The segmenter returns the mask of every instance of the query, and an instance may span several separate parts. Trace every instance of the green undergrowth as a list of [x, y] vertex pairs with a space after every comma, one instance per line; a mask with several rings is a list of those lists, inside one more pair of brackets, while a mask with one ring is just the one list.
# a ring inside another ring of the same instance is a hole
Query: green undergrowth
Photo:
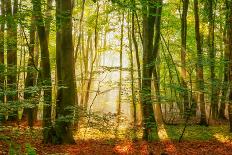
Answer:
[[[186, 127], [182, 141], [183, 140], [197, 140], [201, 141], [214, 140], [219, 138], [222, 139], [228, 140], [232, 140], [232, 133], [229, 132], [229, 127], [225, 125], [215, 126], [208, 126], [208, 127], [197, 125], [190, 125]], [[82, 128], [77, 131], [74, 134], [75, 139], [81, 139], [85, 140], [92, 139], [97, 139], [101, 140], [114, 139], [116, 138], [114, 131], [112, 131], [102, 132], [95, 129], [87, 128]], [[31, 129], [24, 130], [17, 128], [11, 128], [11, 136], [15, 137], [16, 138], [21, 136], [19, 135], [23, 135], [27, 137], [27, 138], [38, 139], [43, 138], [40, 136], [42, 133], [41, 129], [36, 128], [38, 129], [29, 130]], [[184, 127], [184, 125], [165, 125], [165, 129], [169, 139], [175, 141], [179, 140], [180, 136], [183, 131]], [[132, 134], [133, 136], [132, 130], [128, 129], [123, 129], [118, 132], [118, 138], [119, 140], [128, 139], [132, 139]], [[0, 134], [0, 140], [5, 141], [3, 140], [9, 141], [10, 139], [9, 135], [4, 135], [4, 132]], [[138, 139], [142, 139], [142, 129], [139, 129], [136, 134]], [[155, 130], [154, 129], [154, 133], [152, 136], [153, 139], [158, 141], [159, 139]], [[0, 132], [4, 130], [4, 128], [0, 128]]]
[[[228, 126], [225, 125], [221, 126], [208, 126], [208, 127], [197, 125], [190, 125], [192, 126], [187, 126], [185, 131], [184, 133], [183, 140], [198, 140], [202, 141], [213, 140], [218, 139], [218, 137], [221, 137], [222, 140], [223, 138], [232, 140], [232, 133], [229, 133], [229, 129]], [[184, 126], [182, 125], [167, 125], [165, 127], [168, 135], [171, 140], [179, 140], [179, 138], [181, 134], [183, 131]]]
[[[229, 133], [229, 129], [228, 126], [224, 125], [218, 126], [211, 126], [205, 127], [207, 126], [194, 125], [190, 125], [186, 127], [182, 140], [193, 141], [198, 141], [218, 140], [219, 136], [221, 140], [232, 140], [232, 133]], [[76, 134], [75, 138], [78, 139], [86, 139], [84, 140], [91, 139], [114, 139], [115, 135], [111, 132], [105, 132], [107, 133], [102, 132], [89, 128], [87, 130], [83, 128], [79, 130]], [[183, 131], [184, 127], [184, 125], [165, 125], [165, 129], [169, 139], [174, 141], [178, 141]], [[132, 139], [133, 132], [128, 129], [124, 129], [122, 130], [121, 130], [119, 135], [118, 138], [122, 140], [125, 139]], [[152, 139], [156, 141], [160, 139], [155, 131], [153, 132]], [[137, 133], [137, 138], [140, 139], [142, 138], [142, 129], [140, 129]]]

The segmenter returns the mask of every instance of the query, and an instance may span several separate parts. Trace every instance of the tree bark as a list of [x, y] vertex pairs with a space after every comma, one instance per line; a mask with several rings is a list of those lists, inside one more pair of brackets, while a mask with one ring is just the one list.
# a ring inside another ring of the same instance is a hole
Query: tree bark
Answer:
[[[230, 53], [229, 48], [228, 36], [229, 36], [227, 25], [229, 24], [227, 19], [226, 20], [226, 21], [224, 33], [223, 35], [224, 39], [224, 46], [225, 44], [224, 51], [224, 60], [223, 58], [224, 66], [224, 71], [222, 87], [222, 92], [220, 104], [219, 113], [219, 117], [220, 119], [224, 119], [226, 118], [225, 115], [225, 109], [226, 105], [227, 93], [229, 89], [229, 77], [228, 79], [229, 75], [227, 74], [229, 74], [228, 70], [229, 66], [229, 57]], [[228, 19], [228, 14], [227, 12], [226, 19], [227, 17]]]
[[229, 87], [230, 88], [229, 101], [228, 109], [229, 119], [230, 132], [232, 132], [232, 89], [231, 85], [232, 79], [232, 1], [230, 0], [226, 0], [225, 2], [227, 10], [228, 15], [227, 17], [226, 24], [227, 22], [227, 26], [228, 30], [227, 28], [228, 33], [227, 38], [227, 43], [229, 44], [225, 44], [228, 46], [229, 56], [228, 54], [229, 58], [228, 56], [229, 59], [228, 64], [228, 68], [226, 68], [228, 72]]
[[209, 0], [207, 1], [208, 19], [209, 24], [208, 27], [208, 45], [209, 55], [210, 67], [210, 71], [211, 89], [211, 98], [210, 96], [211, 104], [211, 115], [213, 119], [216, 119], [218, 115], [218, 111], [217, 96], [218, 96], [217, 91], [218, 84], [215, 78], [215, 52], [214, 35], [214, 24], [215, 26], [214, 19], [214, 12], [213, 14], [214, 6], [214, 0]]
[[154, 27], [156, 16], [152, 14], [156, 13], [156, 9], [151, 7], [151, 4], [155, 2], [148, 0], [146, 1], [148, 2], [144, 4], [143, 8], [144, 12], [143, 17], [143, 57], [142, 78], [142, 87], [141, 91], [142, 103], [143, 123], [143, 139], [146, 140], [151, 140], [152, 138], [152, 131], [155, 125], [155, 120], [152, 102], [151, 91], [151, 86], [152, 72], [154, 67], [153, 56], [153, 50], [154, 44], [153, 46], [154, 32]]
[[56, 0], [56, 7], [57, 29], [57, 35], [56, 50], [57, 58], [56, 56], [57, 66], [57, 79], [58, 83], [57, 104], [57, 118], [55, 127], [57, 135], [57, 142], [63, 144], [68, 144], [75, 143], [72, 132], [72, 128], [74, 112], [75, 107], [77, 100], [76, 95], [75, 70], [75, 66], [73, 46], [72, 39], [72, 4], [71, 0]]
[[199, 22], [199, 16], [198, 12], [199, 9], [198, 4], [198, 0], [194, 0], [194, 8], [195, 26], [195, 35], [197, 50], [197, 84], [197, 88], [199, 92], [198, 94], [199, 99], [198, 99], [200, 107], [201, 114], [200, 123], [202, 125], [207, 125], [206, 112], [205, 108], [204, 91], [204, 83], [203, 60], [203, 55], [201, 42], [201, 38]]
[[[6, 3], [6, 7], [7, 27], [7, 73], [8, 71], [7, 80], [7, 89], [8, 93], [7, 94], [7, 102], [9, 102], [11, 104], [15, 104], [14, 101], [16, 101], [18, 97], [17, 89], [17, 21], [16, 17], [18, 10], [18, 1], [16, 0], [13, 1], [13, 8], [12, 6], [12, 2], [7, 0]], [[17, 109], [12, 110], [14, 111], [10, 115], [12, 119], [16, 119], [17, 117]]]
[[119, 75], [118, 90], [119, 88], [118, 95], [117, 111], [117, 117], [116, 132], [116, 138], [118, 135], [118, 131], [120, 124], [121, 111], [122, 109], [121, 110], [122, 104], [122, 76], [123, 70], [122, 72], [123, 66], [122, 58], [123, 56], [123, 46], [124, 30], [124, 12], [122, 12], [121, 25], [120, 41], [120, 51], [119, 58], [120, 62], [119, 71]]
[[46, 16], [45, 26], [46, 34], [48, 43], [49, 41], [50, 27], [51, 27], [52, 15], [51, 16], [52, 6], [53, 0], [47, 0]]
[[[4, 71], [5, 73], [5, 66], [4, 55], [5, 51], [4, 53], [5, 47], [4, 49], [5, 33], [4, 35], [5, 29], [5, 0], [1, 0], [1, 14], [0, 19], [1, 17], [0, 30], [0, 64], [1, 66], [0, 71], [2, 74], [0, 76], [0, 89], [2, 93], [0, 95], [0, 102], [1, 102], [0, 104], [3, 104], [4, 103], [5, 82], [5, 76]], [[4, 121], [4, 115], [1, 114], [4, 113], [4, 111], [1, 111], [2, 113], [0, 113], [0, 123], [3, 119]]]
[[52, 134], [50, 133], [51, 131], [52, 126], [51, 121], [51, 96], [52, 92], [51, 85], [51, 77], [50, 62], [49, 55], [48, 42], [46, 34], [45, 26], [43, 16], [42, 18], [41, 6], [42, 8], [41, 0], [34, 0], [32, 1], [33, 7], [33, 13], [35, 18], [35, 22], [38, 34], [40, 46], [41, 54], [41, 68], [40, 72], [41, 78], [41, 83], [43, 87], [44, 95], [44, 100], [43, 119], [43, 142], [46, 143], [52, 143]]
[[[138, 83], [139, 92], [138, 95], [139, 104], [138, 107], [138, 122], [141, 122], [142, 116], [142, 110], [141, 106], [142, 100], [141, 93], [142, 85], [141, 87], [142, 81], [141, 67], [140, 60], [139, 50], [136, 34], [137, 31], [135, 30], [137, 29], [135, 23], [135, 16], [137, 15], [136, 12], [136, 7], [135, 2], [136, 1], [132, 0], [132, 5], [133, 3], [134, 10], [132, 10], [132, 39], [135, 51], [136, 62], [137, 66]], [[139, 28], [139, 23], [138, 26]]]
[[[34, 16], [32, 16], [31, 20], [30, 35], [29, 52], [29, 56], [27, 68], [27, 76], [25, 82], [25, 86], [26, 90], [27, 88], [35, 86], [34, 80], [36, 72], [38, 72], [33, 69], [35, 67], [34, 60], [34, 55], [35, 37], [36, 28]], [[29, 127], [33, 127], [34, 123], [34, 115], [35, 105], [36, 107], [35, 102], [34, 103], [32, 99], [32, 103], [34, 107], [26, 109], [28, 118], [27, 117], [28, 125]], [[28, 92], [27, 90], [24, 94], [24, 98], [25, 100], [29, 99], [28, 100], [32, 97], [33, 97], [33, 92]]]
[[189, 112], [189, 108], [188, 93], [187, 83], [185, 82], [187, 78], [186, 65], [186, 49], [187, 29], [187, 16], [188, 10], [189, 0], [184, 0], [183, 3], [183, 9], [181, 17], [181, 82], [183, 89], [182, 95], [183, 99], [184, 111], [184, 117]]
[[156, 95], [156, 99], [157, 101], [154, 108], [156, 121], [158, 126], [164, 124], [163, 119], [161, 105], [161, 101], [160, 86], [160, 82], [158, 72], [159, 67], [157, 65], [157, 59], [159, 51], [160, 35], [161, 24], [162, 6], [162, 0], [157, 0], [157, 5], [158, 5], [156, 9], [156, 13], [155, 28], [154, 45], [153, 54], [154, 60], [154, 67], [153, 72], [154, 84]]
[[[136, 99], [134, 83], [134, 63], [133, 50], [132, 46], [131, 31], [131, 26], [129, 23], [128, 28], [128, 34], [129, 48], [130, 52], [129, 56], [130, 62], [130, 68], [131, 84], [131, 93], [132, 99], [131, 104], [132, 102], [131, 107], [131, 111], [133, 123], [133, 135], [132, 139], [136, 140], [137, 138], [136, 131], [137, 131], [136, 127], [137, 123], [137, 114]], [[130, 15], [130, 11], [128, 14], [128, 17], [129, 21], [131, 20], [130, 17], [131, 19]]]

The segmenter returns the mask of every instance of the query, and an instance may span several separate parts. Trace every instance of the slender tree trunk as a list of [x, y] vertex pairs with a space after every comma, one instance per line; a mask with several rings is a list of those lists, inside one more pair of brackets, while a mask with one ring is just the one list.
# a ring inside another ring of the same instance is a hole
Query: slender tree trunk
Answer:
[[[0, 62], [1, 68], [0, 72], [4, 74], [2, 74], [0, 76], [0, 89], [2, 93], [0, 95], [0, 101], [2, 105], [4, 103], [4, 99], [5, 95], [4, 96], [5, 88], [5, 75], [4, 75], [5, 70], [4, 51], [5, 47], [4, 49], [5, 34], [4, 36], [5, 28], [5, 0], [1, 0], [1, 17], [0, 15], [1, 20], [0, 27], [1, 25], [0, 30]], [[1, 113], [0, 116], [0, 124], [3, 119], [4, 121], [4, 117]]]
[[[0, 64], [2, 69], [1, 72], [4, 73], [5, 71], [4, 62], [5, 64], [4, 57], [4, 51], [5, 47], [4, 49], [5, 33], [4, 35], [5, 29], [5, 0], [1, 0], [1, 17], [0, 15], [1, 20], [0, 27], [1, 25], [0, 30]], [[5, 78], [4, 74], [0, 76], [0, 88], [2, 91], [3, 93], [5, 88], [4, 84]], [[1, 98], [0, 100], [3, 102], [4, 102], [4, 94], [1, 94], [1, 96], [0, 94]]]
[[156, 102], [154, 106], [153, 106], [155, 113], [157, 125], [162, 125], [164, 124], [163, 119], [161, 107], [161, 96], [160, 91], [159, 78], [158, 73], [156, 68], [154, 68], [153, 73], [154, 81], [154, 85], [156, 97]]
[[52, 126], [51, 121], [51, 96], [52, 92], [51, 85], [51, 80], [50, 61], [49, 56], [48, 41], [47, 39], [44, 21], [42, 16], [41, 7], [42, 7], [41, 0], [34, 0], [32, 1], [33, 7], [33, 11], [35, 19], [36, 26], [38, 33], [39, 40], [41, 53], [41, 68], [40, 72], [42, 85], [43, 86], [44, 96], [44, 100], [43, 119], [43, 137], [44, 143], [52, 143], [52, 134], [50, 133], [51, 131]]
[[[17, 46], [17, 28], [16, 17], [18, 9], [18, 1], [16, 0], [13, 1], [13, 8], [12, 6], [12, 2], [7, 0], [6, 3], [6, 7], [7, 27], [7, 71], [8, 72], [7, 79], [7, 91], [11, 93], [8, 93], [7, 96], [7, 102], [14, 104], [13, 102], [17, 100], [18, 95], [16, 90], [17, 90]], [[17, 115], [17, 109], [14, 109], [12, 119], [16, 119]]]
[[134, 9], [132, 11], [132, 39], [135, 51], [135, 55], [137, 67], [138, 84], [139, 91], [138, 96], [138, 103], [139, 101], [138, 107], [138, 111], [137, 109], [138, 115], [138, 123], [140, 123], [142, 118], [142, 104], [141, 106], [142, 100], [141, 93], [142, 85], [141, 87], [142, 81], [141, 67], [140, 60], [139, 49], [138, 45], [136, 31], [137, 33], [136, 29], [139, 29], [138, 32], [140, 36], [142, 42], [142, 36], [140, 32], [140, 26], [138, 22], [137, 23], [138, 27], [136, 27], [135, 21], [135, 17], [137, 20], [136, 16], [137, 17], [136, 9], [136, 5], [134, 0], [132, 0], [132, 4]]
[[229, 56], [228, 73], [228, 78], [230, 83], [230, 87], [229, 102], [228, 110], [229, 116], [230, 132], [232, 132], [232, 89], [231, 85], [232, 79], [232, 1], [228, 0], [226, 0], [226, 4], [228, 13], [228, 17], [227, 21], [228, 25], [228, 37], [227, 35], [228, 41]]
[[154, 111], [153, 110], [151, 94], [151, 84], [152, 72], [154, 67], [153, 62], [153, 46], [154, 30], [155, 16], [151, 13], [155, 13], [155, 9], [150, 7], [150, 3], [153, 3], [149, 0], [148, 0], [145, 6], [145, 3], [142, 10], [146, 10], [143, 15], [143, 57], [142, 78], [142, 87], [141, 92], [142, 102], [143, 122], [143, 139], [146, 140], [151, 140], [152, 138], [151, 136], [153, 128], [155, 125]]
[[158, 6], [156, 10], [155, 31], [154, 42], [153, 56], [154, 54], [154, 60], [153, 60], [155, 64], [154, 67], [153, 72], [154, 84], [156, 95], [156, 99], [157, 101], [154, 107], [156, 121], [158, 125], [162, 125], [164, 124], [163, 119], [161, 107], [161, 101], [160, 86], [160, 82], [158, 72], [158, 67], [156, 62], [158, 55], [159, 51], [160, 35], [161, 20], [162, 8], [162, 0], [157, 0]]
[[199, 9], [198, 4], [198, 0], [194, 0], [194, 5], [195, 29], [195, 34], [197, 50], [197, 58], [198, 56], [197, 63], [197, 87], [199, 92], [198, 95], [199, 99], [198, 99], [200, 107], [201, 114], [200, 123], [202, 125], [207, 125], [206, 112], [205, 108], [204, 91], [204, 83], [203, 60], [203, 55], [201, 41], [200, 29], [199, 22], [199, 16], [198, 12]]
[[[92, 46], [92, 42], [90, 42], [91, 48], [91, 60], [89, 77], [88, 76], [88, 65], [89, 67], [88, 58], [88, 53], [86, 53], [84, 58], [85, 76], [86, 77], [85, 80], [87, 80], [86, 85], [86, 92], [84, 98], [84, 106], [86, 111], [87, 109], [89, 99], [90, 91], [91, 87], [94, 74], [94, 65], [97, 59], [98, 51], [98, 30], [97, 28], [99, 20], [99, 8], [100, 6], [97, 2], [97, 6], [96, 13], [97, 14], [96, 18], [94, 31], [95, 31], [94, 45], [95, 45], [94, 51], [93, 52]], [[83, 52], [84, 54], [84, 50], [83, 48]], [[88, 81], [87, 79], [88, 77]], [[91, 40], [91, 37], [90, 38]]]
[[[84, 109], [87, 110], [90, 93], [90, 91], [92, 84], [92, 82], [94, 74], [94, 65], [96, 61], [97, 57], [97, 51], [93, 52], [93, 51], [91, 48], [91, 53], [92, 59], [91, 59], [92, 61], [90, 65], [90, 70], [89, 77], [87, 76], [85, 77], [88, 77], [88, 81], [86, 78], [87, 82], [86, 91], [84, 98]], [[86, 74], [88, 75], [87, 72]]]
[[51, 16], [52, 6], [53, 0], [47, 0], [46, 16], [45, 26], [46, 34], [48, 43], [49, 41], [50, 27], [51, 27], [52, 15]]
[[211, 89], [211, 114], [213, 119], [216, 119], [218, 115], [218, 105], [216, 100], [217, 98], [217, 82], [215, 78], [215, 53], [214, 36], [214, 12], [213, 14], [214, 6], [214, 0], [209, 0], [207, 1], [208, 19], [209, 23], [208, 28], [208, 48], [209, 52], [210, 66], [210, 71]]
[[[29, 52], [29, 56], [27, 70], [27, 76], [25, 82], [25, 88], [33, 87], [35, 85], [34, 80], [35, 75], [37, 71], [36, 71], [33, 69], [35, 64], [34, 63], [34, 54], [35, 36], [36, 28], [34, 16], [33, 15], [31, 19], [30, 36]], [[27, 108], [27, 113], [28, 119], [27, 117], [28, 125], [29, 127], [33, 127], [34, 123], [34, 119], [36, 119], [32, 116], [34, 116], [35, 107], [31, 107], [33, 108]], [[33, 98], [33, 93], [26, 91], [24, 94], [24, 99], [26, 100], [30, 100], [32, 96]], [[32, 100], [30, 101], [34, 102], [31, 104], [35, 104], [32, 106], [36, 106], [34, 101]]]
[[124, 12], [122, 12], [121, 25], [121, 31], [120, 46], [120, 59], [119, 74], [120, 74], [119, 77], [119, 81], [118, 85], [119, 89], [117, 109], [117, 119], [116, 132], [116, 136], [118, 136], [118, 129], [120, 125], [121, 110], [123, 109], [121, 109], [122, 103], [122, 76], [123, 70], [122, 72], [123, 66], [122, 58], [123, 56], [123, 46], [124, 30]]
[[83, 59], [81, 62], [84, 67], [83, 78], [82, 83], [83, 87], [82, 92], [84, 94], [80, 97], [83, 98], [83, 107], [84, 111], [86, 111], [88, 107], [89, 96], [90, 90], [92, 79], [93, 70], [94, 62], [91, 61], [90, 67], [89, 64], [89, 56], [91, 56], [91, 60], [95, 59], [94, 58], [93, 54], [92, 41], [92, 35], [89, 35], [87, 38], [87, 40], [86, 47], [84, 51], [82, 51]]
[[[133, 123], [133, 137], [131, 138], [136, 139], [137, 139], [136, 131], [137, 131], [136, 127], [137, 123], [137, 111], [136, 102], [135, 98], [136, 99], [134, 87], [134, 65], [133, 50], [132, 45], [131, 32], [131, 28], [130, 26], [132, 25], [128, 25], [128, 34], [129, 48], [130, 52], [129, 56], [130, 62], [130, 68], [131, 84], [131, 89], [132, 103], [131, 107]], [[129, 22], [130, 20], [130, 13], [129, 11], [128, 16]]]
[[[230, 53], [229, 48], [228, 36], [229, 36], [227, 25], [229, 24], [227, 19], [225, 20], [227, 20], [225, 26], [224, 39], [225, 48], [224, 49], [224, 57], [223, 62], [225, 62], [224, 65], [224, 76], [223, 74], [224, 80], [222, 86], [222, 92], [220, 105], [219, 114], [219, 118], [221, 119], [225, 119], [225, 107], [226, 103], [227, 93], [229, 89], [229, 74], [228, 70], [229, 66], [229, 57]], [[228, 19], [228, 15], [226, 15], [226, 19], [227, 17]]]
[[138, 84], [138, 91], [139, 89], [138, 98], [138, 103], [139, 101], [138, 110], [138, 114], [139, 118], [138, 116], [139, 120], [141, 118], [142, 120], [141, 102], [142, 104], [141, 91], [142, 88], [141, 83], [142, 82], [141, 79], [142, 79], [141, 76], [142, 76], [141, 73], [141, 66], [140, 61], [139, 50], [137, 41], [136, 37], [135, 26], [135, 14], [136, 13], [132, 12], [132, 39], [135, 51], [136, 62], [137, 66]]
[[79, 32], [78, 36], [77, 45], [75, 51], [75, 61], [76, 61], [78, 54], [78, 49], [80, 48], [81, 38], [82, 34], [83, 36], [82, 31], [83, 27], [82, 29], [83, 26], [82, 25], [84, 16], [85, 6], [85, 0], [83, 0], [82, 3], [82, 10], [80, 19], [79, 24]]
[[181, 82], [183, 89], [184, 89], [182, 94], [184, 106], [184, 115], [185, 117], [189, 109], [188, 92], [188, 90], [186, 82], [187, 77], [186, 66], [186, 48], [187, 30], [187, 16], [188, 10], [189, 0], [184, 0], [183, 3], [183, 9], [181, 17]]
[[57, 57], [56, 56], [57, 66], [57, 73], [58, 87], [59, 87], [57, 95], [57, 110], [56, 112], [57, 116], [56, 125], [57, 143], [68, 144], [75, 143], [72, 132], [74, 111], [77, 100], [76, 92], [75, 73], [75, 66], [73, 46], [72, 39], [72, 4], [71, 0], [56, 0], [56, 7], [57, 29], [56, 51]]

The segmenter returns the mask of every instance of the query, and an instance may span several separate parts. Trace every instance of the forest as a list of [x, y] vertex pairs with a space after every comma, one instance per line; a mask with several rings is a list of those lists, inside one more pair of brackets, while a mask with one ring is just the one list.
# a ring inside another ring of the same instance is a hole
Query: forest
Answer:
[[197, 155], [201, 154], [224, 155], [232, 154], [232, 0], [0, 0], [0, 154], [19, 155], [43, 155], [47, 154], [88, 155], [134, 154], [149, 155]]

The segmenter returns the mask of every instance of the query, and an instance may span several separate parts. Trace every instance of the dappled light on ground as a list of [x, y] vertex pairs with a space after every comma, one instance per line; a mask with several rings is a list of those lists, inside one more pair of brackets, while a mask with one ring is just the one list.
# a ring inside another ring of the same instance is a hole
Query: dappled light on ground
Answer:
[[232, 143], [228, 136], [223, 136], [225, 135], [217, 133], [213, 135], [218, 141], [224, 143], [228, 143], [232, 144]]
[[162, 124], [163, 125], [159, 125], [158, 128], [158, 134], [159, 138], [161, 141], [165, 141], [170, 140], [169, 136], [168, 135], [164, 125]]
[[[220, 126], [220, 127], [207, 128], [209, 132], [211, 132], [212, 136], [205, 136], [204, 139], [197, 137], [194, 139], [190, 135], [197, 135], [204, 136], [206, 128], [198, 126], [190, 127], [186, 131], [186, 135], [183, 140], [179, 143], [173, 135], [177, 134], [177, 138], [181, 132], [180, 128], [175, 127], [166, 125], [164, 130], [162, 131], [166, 137], [168, 135], [169, 140], [165, 140], [159, 141], [157, 138], [155, 141], [151, 142], [142, 141], [140, 135], [138, 141], [133, 141], [128, 138], [124, 134], [124, 138], [115, 139], [113, 134], [109, 132], [101, 132], [96, 130], [88, 129], [90, 131], [86, 131], [86, 135], [88, 135], [86, 139], [76, 136], [76, 144], [72, 145], [48, 145], [42, 144], [41, 130], [36, 129], [30, 130], [27, 128], [7, 127], [1, 130], [0, 135], [0, 154], [8, 154], [10, 144], [16, 148], [21, 146], [20, 153], [18, 154], [25, 154], [25, 145], [30, 144], [35, 150], [38, 155], [52, 154], [63, 155], [111, 155], [115, 154], [122, 155], [126, 154], [139, 155], [148, 155], [150, 154], [159, 155], [162, 153], [166, 153], [169, 155], [208, 155], [209, 153], [213, 155], [232, 155], [232, 144], [231, 142], [232, 138], [231, 134], [227, 134], [228, 130], [225, 128]], [[85, 128], [79, 130], [80, 134], [84, 134]]]
[[77, 131], [76, 131], [74, 135], [75, 139], [82, 139], [86, 140], [91, 139], [106, 139], [115, 138], [115, 137], [110, 131], [106, 133], [107, 132], [102, 132], [96, 129], [90, 128], [81, 128]]
[[158, 134], [160, 141], [164, 144], [165, 150], [166, 152], [170, 153], [174, 153], [176, 152], [176, 148], [175, 146], [170, 139], [170, 137], [168, 135], [167, 130], [166, 130], [164, 125], [162, 124], [160, 125], [158, 125]]

